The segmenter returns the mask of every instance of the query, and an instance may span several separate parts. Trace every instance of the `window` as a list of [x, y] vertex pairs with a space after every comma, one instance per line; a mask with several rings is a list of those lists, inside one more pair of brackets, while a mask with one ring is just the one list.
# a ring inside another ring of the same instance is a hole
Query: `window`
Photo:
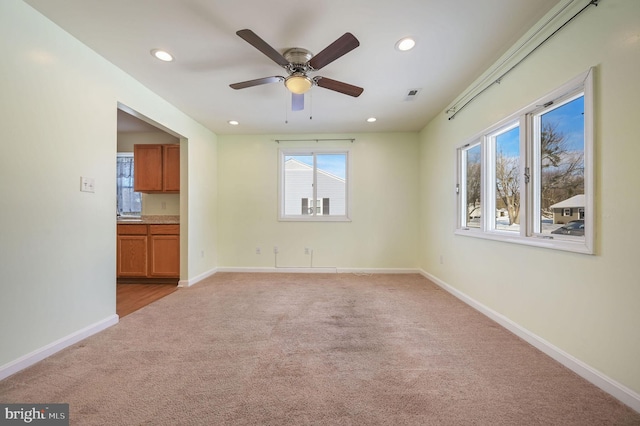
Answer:
[[491, 181], [496, 183], [489, 188], [491, 206], [489, 210], [495, 212], [487, 226], [488, 228], [512, 232], [519, 232], [520, 198], [520, 153], [519, 122], [513, 122], [489, 135], [486, 142], [491, 152], [487, 158], [491, 163], [492, 176]]
[[142, 202], [140, 193], [134, 191], [134, 158], [132, 153], [118, 153], [117, 156], [117, 212], [121, 215], [140, 215], [142, 210], [141, 207]]
[[280, 153], [280, 201], [279, 216], [281, 220], [324, 221], [344, 221], [349, 220], [348, 209], [348, 171], [349, 155], [348, 151], [301, 150], [283, 149]]
[[472, 228], [480, 228], [481, 200], [481, 188], [480, 184], [481, 180], [481, 146], [479, 141], [475, 141], [473, 145], [469, 144], [461, 150], [462, 160], [464, 164], [462, 180], [463, 183], [462, 188], [463, 192], [461, 196], [461, 200], [465, 200], [465, 203], [461, 203], [462, 210], [462, 226]]
[[457, 234], [593, 254], [594, 223], [593, 162], [593, 106], [592, 96], [593, 76], [590, 70], [555, 91], [486, 130], [458, 149], [458, 207]]

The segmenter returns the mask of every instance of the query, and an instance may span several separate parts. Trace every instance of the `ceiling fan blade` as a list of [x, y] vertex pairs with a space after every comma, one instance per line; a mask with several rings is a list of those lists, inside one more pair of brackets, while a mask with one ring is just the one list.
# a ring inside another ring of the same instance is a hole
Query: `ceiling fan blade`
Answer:
[[348, 32], [346, 33], [313, 57], [308, 63], [314, 70], [318, 70], [359, 46], [359, 42], [355, 36]]
[[285, 77], [277, 76], [271, 76], [273, 77], [268, 77], [257, 79], [236, 83], [230, 85], [231, 88], [236, 89], [242, 89], [259, 85], [274, 83], [283, 81]]
[[317, 85], [320, 87], [342, 93], [350, 96], [357, 97], [362, 93], [364, 89], [350, 84], [335, 80], [324, 77], [316, 77], [314, 79]]
[[253, 46], [282, 67], [286, 67], [290, 63], [282, 55], [252, 31], [248, 29], [244, 29], [236, 32], [236, 34]]
[[292, 110], [295, 111], [300, 111], [304, 109], [304, 94], [300, 94], [292, 93]]

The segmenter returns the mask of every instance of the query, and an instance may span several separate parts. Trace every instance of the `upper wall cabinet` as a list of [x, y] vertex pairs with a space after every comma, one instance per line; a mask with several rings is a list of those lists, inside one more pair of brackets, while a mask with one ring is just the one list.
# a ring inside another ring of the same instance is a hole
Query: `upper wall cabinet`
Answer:
[[151, 193], [178, 193], [180, 188], [180, 144], [163, 145], [159, 144], [136, 144], [134, 147], [134, 189], [136, 192]]

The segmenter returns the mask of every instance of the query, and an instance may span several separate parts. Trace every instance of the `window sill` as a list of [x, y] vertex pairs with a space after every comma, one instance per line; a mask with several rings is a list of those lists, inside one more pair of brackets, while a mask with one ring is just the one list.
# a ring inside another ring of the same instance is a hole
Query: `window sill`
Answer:
[[484, 232], [474, 229], [457, 229], [454, 233], [461, 236], [477, 238], [523, 245], [536, 247], [591, 255], [595, 254], [593, 250], [586, 241], [574, 241], [566, 239], [550, 239], [539, 237], [525, 237], [518, 235], [510, 235], [503, 232]]

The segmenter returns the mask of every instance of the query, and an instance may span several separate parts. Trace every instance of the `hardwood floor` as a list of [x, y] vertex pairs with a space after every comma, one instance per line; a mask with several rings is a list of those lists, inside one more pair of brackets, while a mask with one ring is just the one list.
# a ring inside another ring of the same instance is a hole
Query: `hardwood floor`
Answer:
[[121, 318], [177, 290], [176, 283], [167, 284], [135, 283], [117, 283], [116, 308], [116, 313]]

